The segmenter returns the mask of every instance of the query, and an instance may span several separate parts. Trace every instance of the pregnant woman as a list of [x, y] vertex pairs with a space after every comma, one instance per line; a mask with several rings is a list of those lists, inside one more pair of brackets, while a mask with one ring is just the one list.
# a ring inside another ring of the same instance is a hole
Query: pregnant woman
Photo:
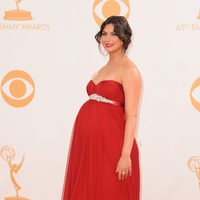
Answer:
[[109, 56], [108, 62], [95, 73], [93, 75], [87, 84], [86, 87], [89, 98], [81, 107], [77, 115], [73, 128], [68, 155], [66, 171], [62, 196], [62, 200], [139, 200], [140, 196], [140, 176], [139, 153], [138, 146], [136, 140], [136, 125], [138, 113], [138, 107], [140, 99], [142, 81], [139, 71], [133, 61], [125, 54], [131, 41], [132, 31], [125, 17], [121, 16], [111, 16], [104, 21], [95, 37], [100, 47], [102, 46]]

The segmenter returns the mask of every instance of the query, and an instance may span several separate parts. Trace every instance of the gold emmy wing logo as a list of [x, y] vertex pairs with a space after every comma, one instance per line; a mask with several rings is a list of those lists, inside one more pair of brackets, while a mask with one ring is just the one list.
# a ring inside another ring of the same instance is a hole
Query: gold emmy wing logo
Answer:
[[14, 149], [10, 146], [7, 145], [7, 146], [2, 147], [1, 151], [0, 149], [0, 155], [4, 161], [6, 161], [10, 171], [10, 178], [14, 187], [14, 188], [16, 192], [16, 196], [9, 197], [5, 197], [5, 200], [30, 200], [24, 197], [19, 196], [19, 192], [21, 189], [21, 187], [17, 182], [15, 178], [14, 174], [17, 174], [21, 168], [23, 164], [24, 160], [24, 156], [19, 164], [12, 163], [12, 161], [15, 157], [16, 154]]
[[104, 20], [112, 15], [118, 16], [120, 15], [126, 17], [127, 20], [130, 14], [130, 5], [129, 0], [95, 0], [93, 6], [93, 15], [96, 22], [99, 26], [101, 25]]
[[6, 74], [3, 79], [1, 85], [1, 92], [4, 99], [8, 104], [14, 107], [23, 107], [29, 103], [30, 103], [33, 98], [35, 92], [35, 88], [34, 83], [30, 75], [27, 73], [23, 71], [19, 70], [13, 70]]
[[195, 156], [191, 157], [188, 161], [188, 166], [191, 171], [195, 173], [198, 179], [199, 183], [199, 190], [200, 188], [200, 156]]
[[192, 85], [190, 92], [190, 98], [193, 106], [199, 111], [200, 111], [200, 77], [196, 79]]
[[32, 20], [31, 12], [25, 10], [21, 10], [19, 7], [19, 3], [23, 0], [15, 0], [16, 8], [15, 10], [11, 10], [5, 11], [4, 19], [9, 20]]

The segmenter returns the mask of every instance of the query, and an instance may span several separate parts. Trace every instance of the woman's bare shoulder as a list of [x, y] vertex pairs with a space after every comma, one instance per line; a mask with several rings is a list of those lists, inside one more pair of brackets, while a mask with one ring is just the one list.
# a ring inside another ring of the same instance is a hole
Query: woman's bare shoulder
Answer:
[[105, 68], [105, 66], [101, 66], [103, 67], [100, 67], [97, 71], [93, 73], [91, 77], [92, 79], [98, 74]]
[[127, 59], [129, 60], [124, 64], [122, 72], [122, 76], [123, 78], [121, 79], [125, 79], [128, 77], [126, 76], [139, 77], [139, 79], [141, 79], [141, 75], [139, 70], [137, 66], [134, 61], [130, 60], [132, 59]]

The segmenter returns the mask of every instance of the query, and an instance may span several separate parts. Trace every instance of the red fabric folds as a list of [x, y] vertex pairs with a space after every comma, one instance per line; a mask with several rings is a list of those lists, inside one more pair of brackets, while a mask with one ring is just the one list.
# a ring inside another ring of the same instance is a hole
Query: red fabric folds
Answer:
[[[89, 98], [81, 107], [77, 115], [72, 131], [71, 139], [68, 154], [62, 197], [62, 200], [139, 200], [140, 194], [140, 178], [139, 153], [136, 140], [134, 139], [131, 155], [132, 163], [132, 175], [123, 180], [118, 180], [118, 173], [115, 172], [118, 161], [120, 157], [123, 143], [125, 124], [125, 112], [124, 107], [118, 106], [103, 102], [99, 102]], [[91, 80], [87, 84], [86, 90], [88, 95], [96, 93], [106, 98], [116, 101], [120, 103], [124, 103], [124, 95], [123, 86], [119, 83], [113, 80], [105, 80], [96, 84]]]

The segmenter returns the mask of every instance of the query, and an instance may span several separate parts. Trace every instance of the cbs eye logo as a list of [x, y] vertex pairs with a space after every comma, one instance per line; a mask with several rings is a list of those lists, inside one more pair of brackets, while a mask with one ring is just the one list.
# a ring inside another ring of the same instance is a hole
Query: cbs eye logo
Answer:
[[193, 106], [199, 111], [200, 111], [200, 77], [196, 79], [193, 83], [191, 87], [190, 94], [190, 99], [192, 103]]
[[122, 16], [126, 17], [126, 19], [129, 17], [130, 13], [130, 5], [129, 0], [95, 0], [93, 6], [93, 16], [97, 24], [100, 26], [104, 20], [112, 15], [119, 16], [121, 15]]
[[29, 74], [23, 71], [19, 70], [15, 70], [11, 71], [4, 76], [2, 81], [1, 84], [1, 93], [3, 97], [4, 100], [10, 105], [14, 107], [23, 107], [27, 105], [33, 98], [35, 90], [34, 82]]

